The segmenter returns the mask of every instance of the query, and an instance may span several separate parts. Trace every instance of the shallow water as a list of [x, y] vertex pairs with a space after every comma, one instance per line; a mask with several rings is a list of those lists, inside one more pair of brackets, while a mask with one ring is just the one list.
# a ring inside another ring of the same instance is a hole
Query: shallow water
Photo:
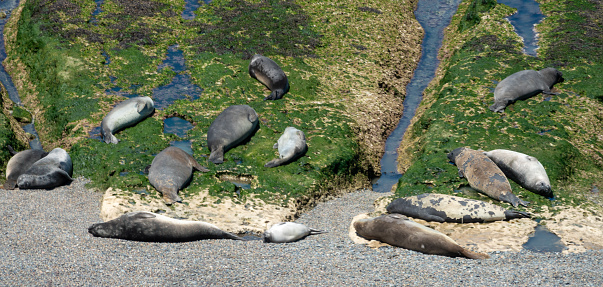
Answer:
[[373, 185], [373, 190], [377, 192], [389, 192], [394, 185], [402, 175], [397, 171], [397, 150], [422, 98], [423, 92], [429, 83], [433, 78], [439, 62], [437, 58], [438, 51], [442, 43], [443, 35], [443, 31], [449, 24], [458, 7], [460, 0], [420, 0], [414, 15], [425, 31], [425, 34], [422, 45], [422, 55], [412, 78], [406, 89], [406, 97], [403, 104], [404, 108], [403, 115], [396, 128], [390, 135], [385, 144], [385, 152], [381, 162], [381, 175]]
[[[185, 0], [185, 6], [183, 11], [181, 14], [182, 18], [186, 20], [191, 20], [195, 18], [197, 16], [193, 13], [202, 5], [198, 2], [200, 2], [200, 0]], [[212, 1], [210, 0], [203, 0], [204, 4], [208, 4]]]
[[534, 252], [561, 252], [567, 248], [561, 241], [559, 237], [555, 234], [549, 231], [545, 226], [538, 224], [535, 229], [534, 233], [523, 246], [523, 248]]
[[540, 12], [539, 4], [534, 0], [498, 0], [499, 3], [518, 9], [516, 13], [508, 17], [507, 18], [514, 27], [516, 32], [524, 41], [524, 52], [528, 55], [536, 57], [537, 55], [536, 49], [538, 48], [537, 41], [537, 34], [534, 29], [536, 24], [540, 23], [544, 19], [544, 15]]

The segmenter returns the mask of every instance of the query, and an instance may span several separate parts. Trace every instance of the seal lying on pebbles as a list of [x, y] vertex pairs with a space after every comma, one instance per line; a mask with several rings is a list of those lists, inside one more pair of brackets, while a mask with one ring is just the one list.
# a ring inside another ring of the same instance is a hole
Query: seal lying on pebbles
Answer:
[[148, 116], [151, 115], [154, 110], [154, 101], [149, 97], [137, 97], [126, 100], [116, 105], [104, 118], [101, 124], [101, 133], [103, 138], [106, 143], [111, 143], [116, 144], [120, 141], [112, 134], [122, 129], [136, 124], [144, 119]]
[[30, 149], [19, 152], [15, 152], [12, 147], [8, 145], [9, 152], [13, 155], [7, 164], [6, 171], [6, 176], [7, 180], [3, 186], [4, 189], [11, 190], [15, 188], [17, 184], [17, 180], [19, 176], [26, 172], [35, 162], [49, 154], [43, 150], [34, 149]]
[[327, 232], [309, 228], [302, 224], [291, 222], [281, 222], [274, 225], [268, 230], [263, 234], [263, 238], [264, 242], [281, 243], [285, 243], [297, 241], [302, 239], [310, 235], [321, 234]]
[[287, 127], [284, 132], [282, 136], [278, 139], [277, 143], [272, 148], [278, 148], [279, 158], [271, 161], [265, 164], [265, 167], [274, 167], [287, 164], [293, 161], [302, 156], [306, 153], [308, 148], [306, 142], [305, 136], [303, 132], [293, 127]]
[[508, 210], [493, 204], [477, 200], [442, 194], [425, 193], [417, 196], [413, 196], [395, 199], [387, 207], [388, 213], [397, 213], [416, 218], [422, 219], [428, 221], [443, 222], [466, 223], [479, 222], [479, 223], [503, 220], [508, 220], [516, 218], [528, 218], [532, 216], [529, 213], [520, 211]]
[[493, 161], [488, 158], [482, 151], [477, 151], [466, 147], [462, 147], [454, 150], [448, 154], [448, 159], [456, 164], [459, 170], [459, 176], [464, 177], [468, 180], [470, 186], [478, 191], [498, 200], [510, 203], [516, 208], [519, 204], [525, 206], [529, 203], [520, 199], [512, 193], [510, 184], [504, 174]]
[[148, 180], [161, 193], [166, 204], [172, 204], [175, 202], [181, 202], [181, 198], [177, 194], [179, 190], [186, 186], [191, 180], [194, 169], [204, 172], [209, 172], [207, 168], [203, 167], [190, 155], [178, 147], [170, 146], [158, 154], [153, 160], [149, 169]]
[[494, 91], [494, 103], [489, 109], [494, 112], [503, 112], [506, 106], [518, 100], [525, 100], [540, 93], [551, 94], [550, 90], [556, 83], [560, 83], [564, 81], [561, 72], [553, 68], [546, 68], [539, 71], [531, 70], [525, 70], [517, 72], [509, 76], [498, 83]]
[[258, 116], [254, 109], [247, 105], [234, 105], [227, 108], [219, 114], [209, 127], [207, 134], [207, 138], [208, 146], [211, 152], [209, 159], [213, 163], [218, 164], [223, 163], [223, 157], [225, 152], [242, 142], [253, 134], [258, 126]]
[[26, 171], [18, 177], [17, 184], [20, 189], [49, 189], [68, 184], [72, 182], [73, 165], [69, 154], [64, 150], [60, 148], [55, 148], [44, 157], [38, 160]]
[[277, 100], [282, 98], [289, 90], [289, 85], [287, 77], [282, 69], [278, 65], [277, 63], [267, 57], [257, 54], [252, 57], [248, 68], [250, 76], [258, 80], [273, 92], [263, 100]]
[[400, 214], [387, 214], [376, 218], [360, 219], [353, 223], [356, 232], [359, 236], [369, 240], [377, 240], [395, 246], [428, 254], [455, 257], [466, 257], [472, 259], [487, 259], [490, 255], [473, 252], [462, 247], [449, 237], [444, 234], [415, 222]]
[[223, 231], [214, 225], [205, 222], [195, 221], [177, 220], [161, 215], [144, 211], [127, 213], [115, 219], [102, 223], [95, 223], [88, 228], [89, 233], [97, 237], [124, 239], [127, 240], [153, 242], [183, 242], [207, 239], [224, 239], [245, 240], [231, 233]]
[[513, 151], [501, 149], [497, 149], [488, 152], [484, 152], [503, 172], [507, 177], [517, 183], [524, 188], [532, 192], [549, 198], [553, 197], [553, 194], [548, 176], [542, 164], [534, 157], [521, 153]]

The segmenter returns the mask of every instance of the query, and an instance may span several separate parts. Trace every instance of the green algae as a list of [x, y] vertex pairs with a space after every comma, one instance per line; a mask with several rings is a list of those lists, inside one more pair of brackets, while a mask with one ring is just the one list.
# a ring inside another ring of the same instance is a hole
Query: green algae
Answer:
[[[492, 91], [498, 81], [515, 72], [527, 69], [538, 70], [554, 64], [549, 57], [548, 48], [543, 48], [538, 59], [521, 54], [521, 44], [509, 25], [502, 18], [508, 14], [509, 8], [503, 5], [498, 5], [481, 15], [482, 21], [473, 24], [474, 28], [470, 30], [457, 29], [449, 32], [443, 48], [450, 56], [444, 59], [442, 73], [425, 92], [426, 96], [422, 105], [423, 111], [411, 128], [409, 142], [415, 142], [403, 155], [411, 155], [413, 159], [398, 183], [395, 197], [415, 195], [427, 192], [455, 194], [468, 182], [458, 176], [458, 170], [446, 157], [447, 153], [460, 146], [486, 150], [499, 149], [515, 150], [538, 158], [547, 171], [557, 200], [551, 201], [527, 191], [511, 181], [513, 192], [531, 203], [531, 211], [539, 211], [542, 205], [551, 206], [561, 203], [581, 204], [585, 202], [585, 196], [591, 184], [601, 181], [603, 165], [589, 159], [592, 154], [601, 151], [601, 142], [595, 142], [596, 134], [585, 136], [594, 148], [590, 150], [584, 149], [584, 143], [576, 135], [582, 130], [602, 127], [602, 119], [584, 112], [594, 102], [584, 102], [584, 98], [574, 94], [586, 84], [573, 80], [594, 73], [600, 64], [588, 64], [601, 61], [592, 57], [587, 60], [572, 60], [576, 56], [583, 57], [582, 51], [574, 52], [566, 51], [569, 55], [563, 58], [571, 64], [556, 67], [564, 73], [565, 82], [555, 86], [559, 95], [550, 96], [541, 95], [509, 105], [503, 114], [491, 112], [488, 108], [493, 102]], [[452, 22], [451, 27], [463, 27], [464, 15], [474, 4], [462, 3]], [[540, 36], [542, 47], [550, 47], [550, 42], [560, 42], [556, 34], [543, 32]], [[465, 196], [478, 199], [485, 199], [481, 194], [464, 192]], [[559, 26], [553, 30], [562, 32], [571, 28], [571, 24]], [[591, 91], [588, 97], [599, 99], [601, 92]], [[588, 126], [576, 119], [589, 116]], [[552, 25], [551, 20], [545, 20], [541, 25]], [[589, 77], [588, 83], [598, 83]], [[546, 4], [542, 11], [547, 13]]]

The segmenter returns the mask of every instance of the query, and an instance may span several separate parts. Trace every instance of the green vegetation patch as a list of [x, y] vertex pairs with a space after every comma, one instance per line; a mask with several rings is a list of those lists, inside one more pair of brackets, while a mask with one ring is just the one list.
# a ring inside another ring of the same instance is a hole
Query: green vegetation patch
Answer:
[[[503, 5], [497, 5], [480, 16], [486, 15], [471, 31], [458, 29], [448, 33], [443, 49], [453, 53], [443, 61], [444, 71], [426, 91], [426, 97], [422, 104], [424, 111], [412, 127], [410, 134], [417, 143], [406, 153], [413, 155], [414, 160], [400, 180], [395, 195], [397, 197], [415, 195], [428, 192], [459, 195], [479, 199], [485, 199], [483, 195], [466, 191], [467, 181], [459, 177], [457, 167], [448, 161], [447, 154], [453, 149], [464, 146], [482, 150], [506, 149], [524, 153], [538, 158], [547, 171], [557, 200], [552, 201], [531, 193], [511, 181], [513, 192], [531, 203], [529, 210], [538, 211], [541, 205], [551, 206], [561, 202], [578, 204], [583, 202], [592, 183], [601, 183], [603, 164], [589, 159], [593, 151], [587, 151], [577, 137], [581, 130], [593, 131], [592, 125], [601, 128], [603, 119], [592, 116], [590, 109], [598, 110], [602, 107], [596, 102], [585, 102], [585, 97], [577, 96], [573, 89], [575, 85], [572, 81], [576, 71], [595, 72], [597, 65], [589, 65], [585, 62], [572, 62], [572, 66], [556, 67], [564, 73], [565, 83], [555, 85], [558, 95], [550, 96], [541, 94], [524, 101], [519, 101], [507, 107], [504, 113], [493, 113], [488, 108], [493, 102], [493, 90], [498, 82], [515, 72], [528, 69], [538, 70], [550, 66], [548, 50], [540, 51], [542, 59], [521, 54], [521, 43], [509, 24], [502, 18], [509, 14], [510, 8]], [[462, 27], [467, 18], [462, 16], [476, 4], [463, 2], [452, 22], [451, 27]], [[544, 33], [539, 37], [544, 46], [555, 40], [554, 34]], [[590, 141], [597, 151], [603, 147], [601, 141], [595, 142], [596, 134], [591, 134]], [[589, 116], [588, 125], [578, 119]], [[575, 189], [584, 191], [576, 194]]]

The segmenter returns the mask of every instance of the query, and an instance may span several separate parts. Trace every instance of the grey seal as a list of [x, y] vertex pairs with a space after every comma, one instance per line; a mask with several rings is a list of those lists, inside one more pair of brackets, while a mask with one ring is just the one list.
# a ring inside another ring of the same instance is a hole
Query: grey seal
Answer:
[[274, 148], [278, 148], [279, 158], [271, 161], [265, 164], [265, 167], [274, 167], [287, 164], [294, 161], [305, 154], [308, 148], [306, 142], [305, 134], [300, 130], [293, 127], [287, 127], [284, 132], [273, 147]]
[[17, 184], [20, 189], [51, 189], [60, 186], [69, 184], [72, 182], [73, 166], [72, 161], [68, 153], [64, 150], [60, 148], [55, 148], [44, 157], [38, 160], [26, 171], [18, 177]]
[[532, 192], [549, 198], [553, 197], [553, 194], [548, 176], [544, 167], [536, 158], [525, 154], [513, 151], [501, 149], [497, 149], [488, 152], [484, 152], [503, 172], [507, 177], [517, 183], [524, 188]]
[[489, 255], [471, 251], [462, 247], [449, 237], [442, 233], [422, 225], [411, 220], [405, 216], [400, 214], [387, 214], [376, 218], [360, 219], [352, 224], [358, 235], [368, 240], [377, 240], [395, 246], [428, 254], [455, 257], [464, 257], [472, 259], [488, 259]]
[[426, 193], [421, 195], [405, 197], [396, 199], [387, 206], [388, 213], [396, 213], [429, 221], [441, 222], [470, 223], [477, 222], [481, 223], [519, 218], [528, 218], [532, 216], [530, 213], [505, 209], [499, 206], [486, 202], [449, 195], [441, 194]]
[[208, 239], [226, 239], [243, 240], [243, 239], [231, 233], [222, 230], [216, 226], [206, 222], [181, 220], [174, 219], [161, 215], [144, 211], [127, 213], [115, 219], [102, 223], [95, 223], [88, 228], [89, 233], [97, 237], [122, 239], [135, 241], [156, 242], [184, 242]]
[[291, 222], [281, 222], [274, 225], [263, 234], [263, 238], [264, 242], [279, 243], [283, 243], [294, 242], [302, 239], [310, 235], [322, 234], [327, 232], [310, 228], [302, 224]]
[[6, 171], [6, 177], [7, 179], [3, 186], [4, 189], [11, 190], [15, 188], [17, 184], [17, 180], [19, 176], [25, 173], [35, 162], [49, 154], [43, 150], [35, 149], [29, 149], [16, 153], [10, 145], [8, 147], [10, 154], [13, 155], [7, 164]]
[[518, 100], [525, 100], [540, 93], [549, 94], [553, 94], [550, 90], [555, 84], [563, 82], [564, 80], [561, 72], [553, 68], [546, 68], [539, 71], [531, 70], [525, 70], [517, 72], [507, 77], [498, 83], [494, 91], [494, 104], [490, 106], [490, 110], [494, 112], [503, 112], [506, 106]]
[[257, 54], [252, 57], [248, 68], [250, 76], [258, 80], [273, 92], [263, 100], [277, 100], [282, 98], [289, 90], [289, 85], [287, 77], [283, 70], [278, 65], [278, 64], [269, 58], [258, 54]]
[[216, 164], [223, 163], [223, 157], [225, 152], [234, 147], [248, 138], [255, 132], [258, 126], [258, 116], [254, 109], [247, 105], [234, 105], [228, 107], [217, 116], [210, 126], [207, 133], [207, 138], [208, 146], [211, 152], [208, 160]]
[[113, 135], [118, 131], [130, 126], [134, 125], [141, 121], [153, 113], [154, 109], [154, 101], [149, 97], [133, 97], [118, 104], [106, 115], [101, 124], [101, 133], [103, 138], [106, 143], [111, 143], [116, 144], [120, 141]]
[[181, 199], [178, 195], [178, 191], [186, 186], [192, 180], [193, 169], [205, 172], [209, 171], [207, 168], [203, 167], [190, 155], [178, 147], [170, 146], [159, 153], [153, 160], [149, 169], [148, 179], [151, 184], [161, 193], [166, 204], [172, 204], [175, 202], [181, 202]]
[[498, 200], [510, 203], [515, 207], [519, 204], [527, 206], [528, 202], [522, 200], [512, 193], [510, 183], [500, 168], [481, 151], [477, 151], [466, 147], [462, 147], [454, 150], [448, 154], [448, 159], [455, 163], [459, 171], [459, 176], [466, 178], [470, 186], [480, 192]]

